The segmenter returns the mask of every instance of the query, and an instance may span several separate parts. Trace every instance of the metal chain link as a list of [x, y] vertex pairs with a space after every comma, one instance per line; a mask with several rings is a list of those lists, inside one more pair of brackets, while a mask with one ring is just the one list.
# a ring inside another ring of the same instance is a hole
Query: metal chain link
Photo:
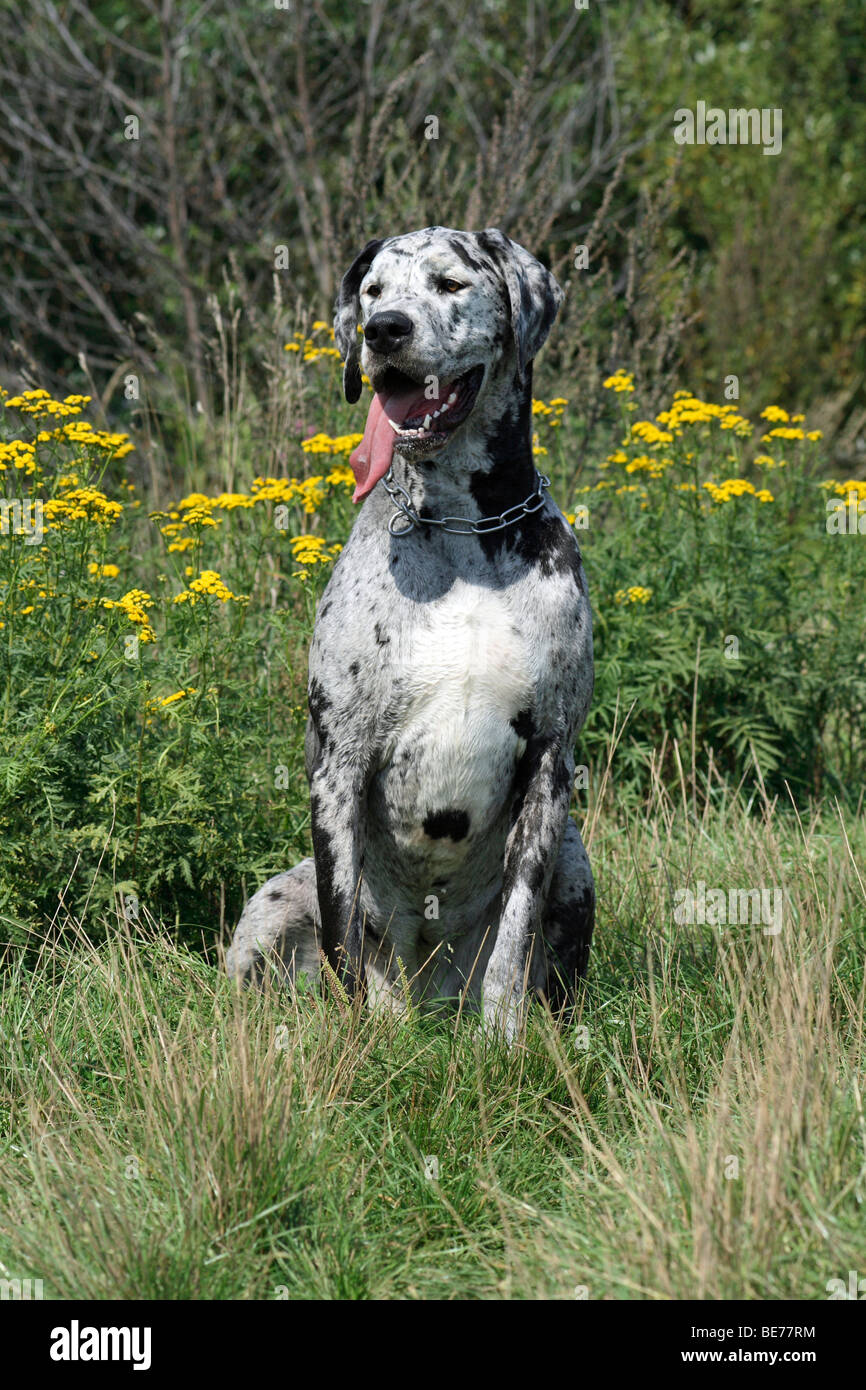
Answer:
[[[543, 490], [550, 487], [550, 479], [536, 471], [537, 486], [534, 492], [523, 502], [507, 509], [498, 516], [480, 518], [476, 520], [454, 516], [447, 516], [440, 519], [421, 517], [412, 506], [410, 495], [393, 477], [393, 473], [390, 468], [383, 480], [385, 488], [396, 510], [396, 514], [390, 518], [388, 529], [393, 536], [405, 536], [418, 525], [436, 526], [455, 534], [492, 534], [518, 522], [523, 516], [532, 514], [540, 509], [544, 504]], [[409, 523], [396, 529], [394, 525], [402, 519]]]

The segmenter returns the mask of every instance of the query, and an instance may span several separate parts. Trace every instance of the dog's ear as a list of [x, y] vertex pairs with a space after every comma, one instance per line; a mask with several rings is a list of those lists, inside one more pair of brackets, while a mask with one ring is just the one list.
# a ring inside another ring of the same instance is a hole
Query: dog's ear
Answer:
[[343, 277], [335, 305], [334, 329], [336, 345], [344, 361], [343, 378], [344, 395], [349, 403], [355, 403], [359, 398], [362, 386], [359, 360], [360, 348], [357, 332], [357, 326], [360, 313], [359, 291], [361, 282], [374, 258], [383, 245], [385, 239], [374, 239], [369, 241], [356, 257]]
[[492, 258], [504, 281], [508, 297], [516, 352], [518, 373], [521, 381], [525, 379], [526, 368], [543, 346], [564, 298], [563, 292], [552, 273], [524, 248], [495, 228], [489, 228], [476, 234], [479, 245]]

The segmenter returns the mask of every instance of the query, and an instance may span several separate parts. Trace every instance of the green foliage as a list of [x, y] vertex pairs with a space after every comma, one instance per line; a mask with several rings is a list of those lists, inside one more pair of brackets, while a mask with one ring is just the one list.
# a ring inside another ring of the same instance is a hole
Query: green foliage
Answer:
[[[95, 929], [118, 896], [134, 914], [142, 905], [196, 944], [211, 942], [235, 920], [246, 893], [309, 851], [307, 786], [303, 771], [306, 653], [318, 595], [352, 520], [346, 457], [359, 416], [338, 400], [339, 367], [324, 324], [292, 339], [282, 372], [294, 381], [298, 433], [287, 449], [292, 478], [264, 478], [246, 464], [243, 422], [211, 443], [215, 473], [228, 446], [239, 481], [229, 490], [193, 491], [149, 516], [125, 474], [129, 439], [82, 424], [83, 397], [54, 402], [40, 391], [6, 401], [0, 459], [25, 497], [44, 498], [44, 540], [34, 545], [12, 525], [0, 539], [0, 666], [3, 738], [0, 759], [0, 832], [7, 849], [0, 871], [0, 911], [19, 934], [54, 917], [61, 888], [65, 904]], [[611, 757], [606, 794], [616, 799], [642, 796], [657, 778], [670, 787], [687, 778], [693, 792], [711, 766], [731, 783], [762, 784], [805, 805], [810, 796], [830, 793], [856, 806], [865, 769], [862, 729], [866, 687], [863, 535], [829, 532], [827, 505], [856, 510], [866, 486], [855, 481], [817, 483], [821, 442], [800, 418], [770, 407], [754, 425], [733, 405], [718, 406], [680, 393], [667, 410], [641, 420], [631, 377], [620, 372], [607, 382], [597, 452], [578, 455], [580, 424], [563, 396], [536, 402], [537, 454], [582, 541], [594, 614], [597, 690], [576, 754], [597, 793]]]

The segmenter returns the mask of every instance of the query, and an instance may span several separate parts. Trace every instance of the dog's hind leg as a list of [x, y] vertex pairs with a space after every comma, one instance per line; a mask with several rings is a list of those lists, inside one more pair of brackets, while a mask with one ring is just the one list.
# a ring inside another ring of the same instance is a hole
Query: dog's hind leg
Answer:
[[268, 880], [246, 903], [226, 958], [227, 973], [239, 983], [262, 984], [268, 974], [277, 985], [293, 982], [302, 972], [312, 980], [318, 980], [320, 968], [320, 930], [314, 859], [307, 858], [290, 870]]
[[573, 1000], [576, 985], [586, 974], [595, 917], [595, 887], [588, 856], [576, 824], [569, 817], [550, 888], [543, 928], [547, 982], [541, 984], [552, 1010], [557, 1012]]

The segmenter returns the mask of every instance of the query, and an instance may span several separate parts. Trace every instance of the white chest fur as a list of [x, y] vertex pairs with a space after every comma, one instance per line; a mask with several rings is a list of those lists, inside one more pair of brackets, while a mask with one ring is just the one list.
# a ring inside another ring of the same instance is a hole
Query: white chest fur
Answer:
[[[532, 647], [520, 627], [520, 596], [516, 590], [491, 590], [457, 581], [445, 596], [419, 610], [414, 621], [401, 632], [396, 650], [395, 674], [399, 683], [399, 713], [385, 752], [384, 765], [394, 767], [408, 753], [417, 775], [391, 792], [410, 821], [425, 809], [456, 806], [466, 811], [474, 823], [483, 822], [500, 809], [515, 766], [526, 745], [511, 723], [521, 711], [532, 709], [534, 684]], [[424, 807], [412, 805], [417, 795]]]
[[407, 698], [406, 712], [409, 723], [422, 714], [448, 722], [469, 717], [493, 717], [507, 722], [530, 703], [533, 686], [529, 645], [520, 629], [519, 612], [503, 591], [490, 590], [458, 580], [445, 597], [425, 608], [423, 615], [401, 638], [399, 664]]

